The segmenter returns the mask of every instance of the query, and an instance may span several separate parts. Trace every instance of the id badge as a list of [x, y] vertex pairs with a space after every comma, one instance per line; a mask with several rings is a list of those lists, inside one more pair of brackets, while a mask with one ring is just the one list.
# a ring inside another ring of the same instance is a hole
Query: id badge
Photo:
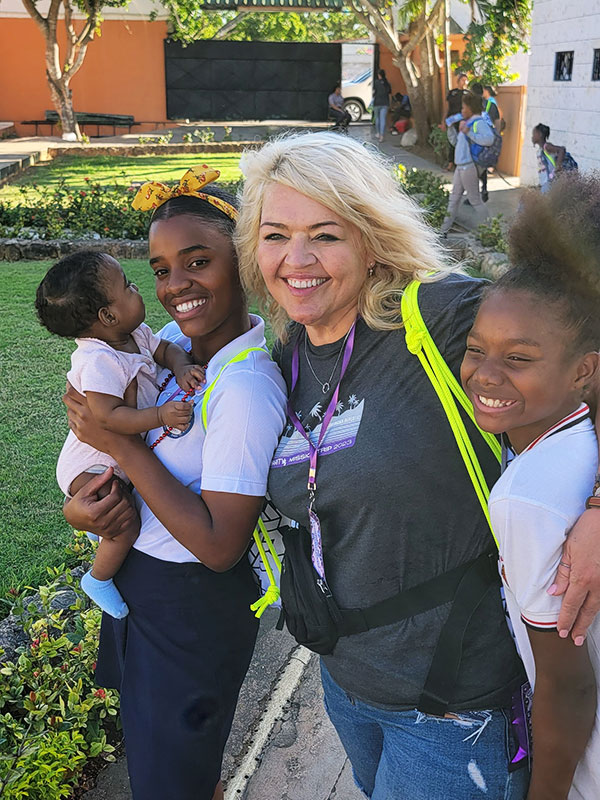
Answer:
[[320, 521], [315, 511], [309, 506], [308, 511], [310, 525], [311, 541], [311, 559], [315, 569], [323, 581], [325, 581], [325, 576], [322, 545]]

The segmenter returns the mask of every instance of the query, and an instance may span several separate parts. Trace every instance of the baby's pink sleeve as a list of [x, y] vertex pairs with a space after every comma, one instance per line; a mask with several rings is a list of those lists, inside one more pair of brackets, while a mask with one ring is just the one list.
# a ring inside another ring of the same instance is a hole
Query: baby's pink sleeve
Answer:
[[86, 358], [79, 366], [79, 377], [82, 394], [90, 391], [114, 396], [123, 399], [126, 390], [131, 380], [116, 352], [108, 348], [102, 348], [92, 353], [88, 353]]
[[151, 328], [143, 322], [133, 334], [139, 336], [139, 343], [141, 342], [150, 352], [153, 356], [162, 339], [158, 335], [154, 334]]

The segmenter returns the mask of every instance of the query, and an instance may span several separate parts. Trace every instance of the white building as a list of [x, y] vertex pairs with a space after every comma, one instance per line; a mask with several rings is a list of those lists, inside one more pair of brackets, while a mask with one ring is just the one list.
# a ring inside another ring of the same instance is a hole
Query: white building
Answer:
[[526, 123], [521, 175], [522, 184], [537, 184], [537, 167], [534, 149], [530, 141], [531, 131], [536, 124], [543, 123], [551, 129], [550, 141], [554, 144], [565, 146], [578, 163], [581, 170], [600, 169], [600, 0], [534, 0], [528, 84]]

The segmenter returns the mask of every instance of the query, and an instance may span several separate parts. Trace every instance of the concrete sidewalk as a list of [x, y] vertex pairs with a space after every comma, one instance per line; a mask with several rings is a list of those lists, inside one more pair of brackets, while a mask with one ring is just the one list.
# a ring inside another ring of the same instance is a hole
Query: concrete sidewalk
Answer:
[[[279, 612], [272, 610], [264, 614], [254, 656], [242, 690], [223, 764], [226, 800], [333, 800], [361, 800], [363, 796], [353, 783], [349, 762], [323, 707], [318, 657], [304, 648], [297, 646], [289, 634], [274, 629]], [[123, 755], [100, 774], [96, 787], [84, 794], [84, 800], [131, 800], [126, 760]], [[163, 800], [178, 800], [175, 796]]]

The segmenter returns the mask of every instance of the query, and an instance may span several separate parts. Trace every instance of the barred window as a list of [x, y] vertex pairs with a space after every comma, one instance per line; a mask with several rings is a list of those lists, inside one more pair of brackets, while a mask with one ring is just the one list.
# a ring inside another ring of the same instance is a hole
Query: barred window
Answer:
[[574, 51], [565, 51], [561, 52], [557, 52], [555, 60], [554, 81], [570, 81], [572, 77]]
[[600, 49], [595, 49], [594, 54], [592, 74], [592, 81], [600, 81]]

